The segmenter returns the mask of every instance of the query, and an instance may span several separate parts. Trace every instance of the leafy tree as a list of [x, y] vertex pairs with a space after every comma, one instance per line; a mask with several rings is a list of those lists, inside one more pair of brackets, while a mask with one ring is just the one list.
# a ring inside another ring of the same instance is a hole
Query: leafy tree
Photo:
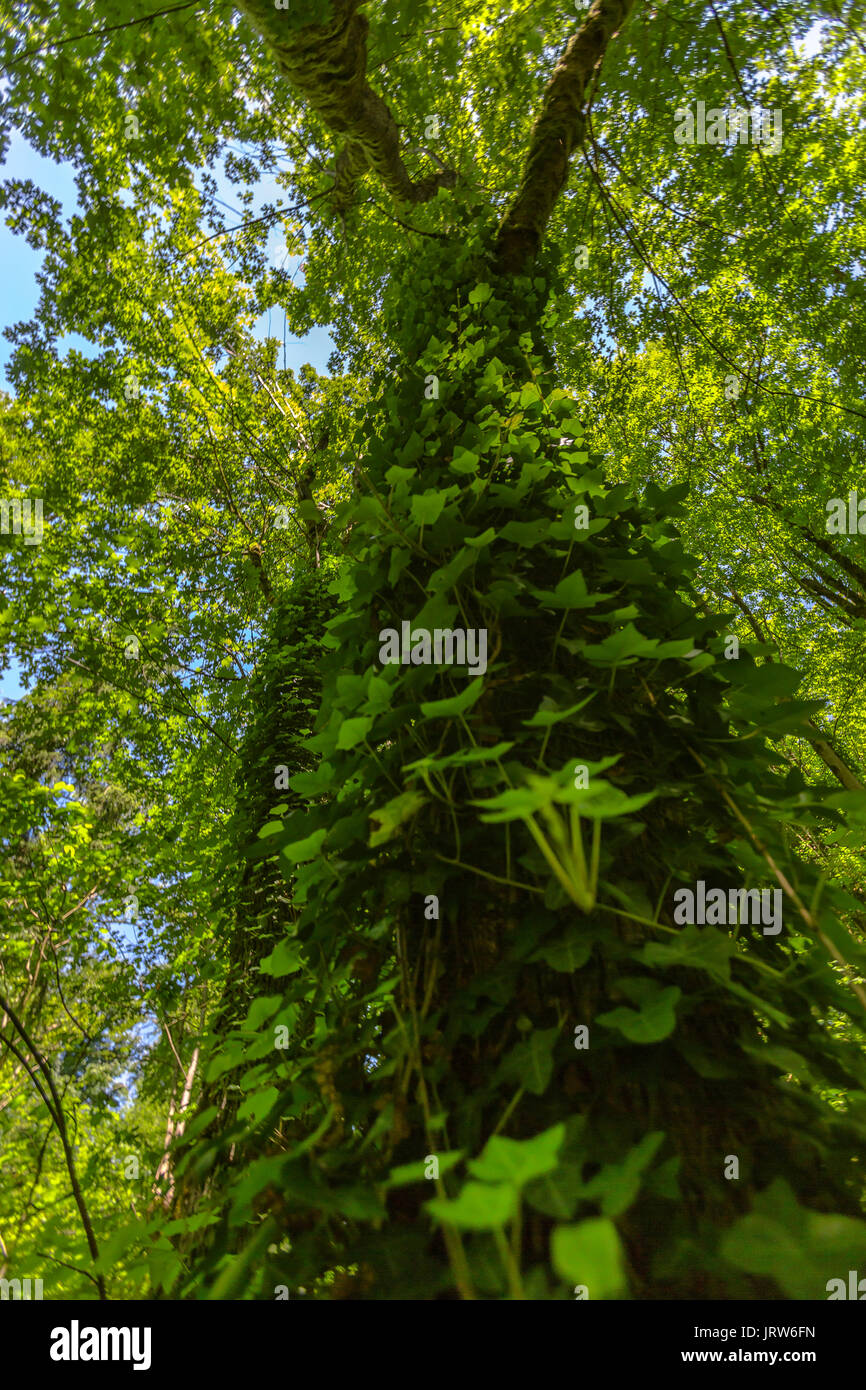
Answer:
[[[46, 252], [38, 320], [9, 330], [16, 349], [0, 431], [11, 496], [43, 495], [48, 520], [39, 547], [5, 536], [5, 629], [36, 685], [8, 720], [2, 748], [19, 800], [4, 807], [12, 929], [2, 1041], [33, 1084], [6, 1103], [53, 1120], [50, 1164], [16, 1138], [14, 1268], [46, 1252], [78, 1276], [77, 1295], [399, 1298], [812, 1298], [866, 1252], [859, 1156], [864, 1138], [862, 772], [857, 762], [863, 583], [859, 535], [829, 533], [824, 502], [856, 488], [860, 424], [862, 76], [858, 13], [796, 3], [783, 16], [745, 4], [460, 6], [391, 0], [367, 13], [356, 0], [174, 7], [133, 19], [105, 0], [87, 7], [5, 1], [6, 114], [41, 151], [76, 160], [81, 211], [64, 230], [59, 205], [29, 182], [6, 183], [7, 221]], [[117, 1224], [125, 1189], [91, 1164], [79, 1180], [59, 1099], [39, 1091], [49, 1054], [103, 1146], [134, 1132], [151, 1168], [129, 1222]], [[782, 145], [679, 146], [674, 113], [694, 103], [782, 110]], [[254, 319], [279, 307], [293, 336], [327, 323], [335, 344], [328, 376], [291, 368]], [[782, 905], [781, 917], [682, 920], [680, 894], [705, 886]], [[127, 888], [144, 910], [128, 969], [125, 935], [105, 931], [106, 904]], [[52, 982], [31, 966], [86, 884]], [[91, 1010], [76, 1057], [63, 983], [85, 964], [75, 992]], [[301, 288], [266, 253], [273, 226], [305, 267]], [[40, 1222], [22, 1191], [32, 1170], [41, 1201], [81, 1228]], [[422, 635], [459, 631], [479, 644], [445, 658]], [[124, 1109], [111, 1090], [123, 1065], [133, 1066], [137, 1093]], [[220, 175], [236, 187], [241, 221], [223, 221]], [[94, 355], [57, 351], [71, 329], [88, 337]], [[257, 207], [259, 175], [272, 175], [281, 196]], [[155, 1037], [134, 1036], [141, 1008]]]

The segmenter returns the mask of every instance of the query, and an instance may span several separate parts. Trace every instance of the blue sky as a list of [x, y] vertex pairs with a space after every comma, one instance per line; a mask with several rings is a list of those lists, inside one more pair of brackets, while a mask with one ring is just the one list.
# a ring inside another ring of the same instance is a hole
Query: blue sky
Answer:
[[[0, 296], [0, 328], [32, 318], [40, 294], [35, 278], [42, 261], [42, 253], [28, 246], [23, 236], [16, 235], [2, 222], [0, 226], [0, 257], [5, 271]], [[0, 167], [0, 177], [30, 179], [60, 201], [67, 218], [79, 210], [73, 165], [56, 163], [37, 154], [21, 136], [15, 134], [5, 161]], [[287, 336], [288, 365], [295, 369], [308, 361], [320, 372], [325, 373], [333, 344], [326, 328], [315, 328], [303, 339]], [[259, 336], [282, 336], [283, 325], [281, 313], [275, 310], [263, 315], [255, 328]], [[285, 195], [272, 179], [262, 180], [258, 188], [259, 203]], [[0, 367], [4, 368], [0, 387], [9, 390], [5, 369], [13, 349], [5, 338], [0, 338]], [[223, 179], [220, 191], [227, 208], [234, 208], [234, 188]], [[75, 346], [85, 353], [91, 351], [84, 339], [71, 335], [63, 340], [63, 347]], [[268, 250], [274, 252], [283, 239], [276, 227], [269, 235]], [[254, 207], [245, 214], [238, 213], [238, 220], [257, 214]]]
[[[14, 234], [4, 222], [0, 222], [0, 260], [4, 271], [0, 293], [0, 328], [32, 319], [40, 296], [36, 276], [44, 254], [30, 247], [23, 236]], [[37, 154], [22, 136], [15, 134], [12, 138], [5, 162], [0, 167], [0, 178], [32, 179], [35, 184], [60, 201], [66, 218], [80, 210], [72, 165], [56, 163]], [[327, 361], [334, 346], [327, 328], [316, 327], [302, 339], [286, 334], [286, 365], [295, 370], [308, 361], [321, 373], [327, 373]], [[257, 336], [283, 338], [285, 316], [275, 308], [262, 315], [254, 330]], [[0, 674], [0, 697], [15, 700], [23, 693], [17, 665], [13, 660], [6, 671]], [[14, 350], [5, 337], [0, 337], [0, 389], [10, 391], [6, 367]], [[258, 187], [258, 202], [274, 201], [285, 194], [272, 179], [266, 179]], [[84, 339], [72, 333], [59, 343], [61, 354], [73, 346], [83, 353], [91, 356], [96, 350]], [[268, 250], [280, 265], [278, 248], [283, 238], [277, 228], [269, 233]], [[233, 187], [224, 180], [219, 191], [228, 208], [234, 208]], [[257, 207], [238, 215], [238, 222], [256, 214]], [[296, 269], [300, 257], [286, 261], [289, 270]], [[302, 273], [298, 272], [298, 282], [303, 283]]]

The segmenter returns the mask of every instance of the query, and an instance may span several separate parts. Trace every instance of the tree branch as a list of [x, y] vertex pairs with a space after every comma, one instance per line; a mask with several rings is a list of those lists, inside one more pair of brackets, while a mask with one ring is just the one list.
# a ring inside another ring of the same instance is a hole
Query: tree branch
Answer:
[[[807, 740], [820, 758], [846, 790], [859, 791], [866, 790], [860, 780], [842, 758], [824, 731], [810, 718], [807, 722], [816, 737], [807, 736]], [[747, 605], [735, 590], [731, 590], [730, 597], [744, 615], [758, 638], [763, 644], [769, 644], [770, 640]], [[773, 661], [772, 656], [768, 656], [767, 661]]]
[[205, 8], [201, 0], [182, 0], [182, 2], [160, 10], [153, 11], [135, 19], [85, 31], [60, 39], [48, 41], [24, 51], [8, 64], [11, 69], [26, 58], [92, 37], [103, 37], [114, 32], [147, 23], [151, 20], [165, 15], [192, 8]]
[[635, 0], [594, 0], [582, 27], [569, 41], [555, 69], [545, 92], [541, 111], [534, 125], [520, 186], [500, 225], [496, 246], [496, 259], [499, 269], [506, 273], [518, 273], [537, 253], [557, 199], [566, 182], [571, 155], [584, 139], [586, 128], [586, 93], [590, 78], [600, 66], [609, 43], [627, 18]]
[[[35, 1060], [46, 1081], [54, 1103], [53, 1108], [36, 1077], [21, 1054], [8, 1039], [2, 1039], [10, 1049], [24, 1064], [58, 1130], [75, 1201], [82, 1221], [89, 1250], [94, 1263], [98, 1263], [99, 1252], [89, 1214], [80, 1185], [69, 1140], [64, 1113], [51, 1070], [41, 1053], [5, 997], [0, 994], [0, 1005]], [[103, 1277], [100, 1273], [95, 1277], [101, 1300], [105, 1300], [107, 1296]]]
[[413, 205], [428, 200], [440, 186], [452, 187], [457, 179], [454, 171], [446, 169], [414, 182], [403, 163], [398, 125], [384, 100], [369, 85], [366, 72], [368, 19], [357, 11], [361, 0], [330, 0], [330, 15], [323, 23], [292, 28], [287, 21], [288, 11], [276, 9], [272, 0], [238, 0], [238, 7], [268, 43], [279, 70], [331, 131], [345, 139], [336, 159], [332, 197], [335, 206], [342, 214], [349, 207], [358, 178], [369, 170], [375, 173], [394, 196]]

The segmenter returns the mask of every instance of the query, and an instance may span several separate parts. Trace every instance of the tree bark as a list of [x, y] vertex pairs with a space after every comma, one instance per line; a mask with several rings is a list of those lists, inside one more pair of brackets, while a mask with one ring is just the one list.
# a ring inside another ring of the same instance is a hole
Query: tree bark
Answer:
[[559, 194], [565, 184], [572, 152], [583, 142], [586, 126], [586, 99], [589, 80], [600, 65], [609, 44], [628, 16], [635, 0], [594, 0], [583, 25], [569, 41], [544, 94], [542, 109], [535, 123], [519, 189], [501, 224], [497, 237], [496, 256], [500, 271], [517, 274], [536, 256]]
[[394, 196], [411, 204], [427, 201], [442, 186], [453, 186], [457, 176], [446, 168], [414, 181], [401, 158], [399, 129], [386, 102], [370, 87], [366, 74], [368, 19], [358, 12], [360, 0], [331, 0], [331, 16], [325, 23], [292, 28], [287, 23], [287, 12], [276, 10], [271, 0], [240, 0], [239, 8], [267, 42], [281, 73], [331, 131], [346, 138], [336, 160], [333, 200], [340, 213], [349, 207], [357, 179], [371, 169]]

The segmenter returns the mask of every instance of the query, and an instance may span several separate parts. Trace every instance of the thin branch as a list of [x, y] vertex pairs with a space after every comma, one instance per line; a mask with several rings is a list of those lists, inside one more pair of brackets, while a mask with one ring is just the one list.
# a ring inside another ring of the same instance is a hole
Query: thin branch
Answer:
[[[102, 37], [111, 33], [146, 23], [155, 18], [187, 9], [194, 8], [207, 8], [201, 4], [201, 0], [183, 0], [185, 2], [153, 12], [136, 19], [86, 31], [62, 39], [52, 40], [25, 51], [7, 65], [11, 68], [26, 58], [53, 49], [91, 37]], [[231, 0], [221, 7], [226, 9]]]
[[[0, 993], [0, 1004], [37, 1063], [45, 1079], [54, 1103], [53, 1109], [34, 1075], [21, 1055], [8, 1040], [4, 1040], [24, 1064], [56, 1125], [60, 1137], [67, 1169], [72, 1186], [73, 1193], [81, 1218], [91, 1256], [95, 1265], [99, 1258], [99, 1251], [89, 1214], [80, 1185], [68, 1136], [65, 1117], [52, 1072], [41, 1053], [5, 997]], [[107, 1298], [103, 1276], [98, 1274], [97, 1285], [102, 1301]]]

